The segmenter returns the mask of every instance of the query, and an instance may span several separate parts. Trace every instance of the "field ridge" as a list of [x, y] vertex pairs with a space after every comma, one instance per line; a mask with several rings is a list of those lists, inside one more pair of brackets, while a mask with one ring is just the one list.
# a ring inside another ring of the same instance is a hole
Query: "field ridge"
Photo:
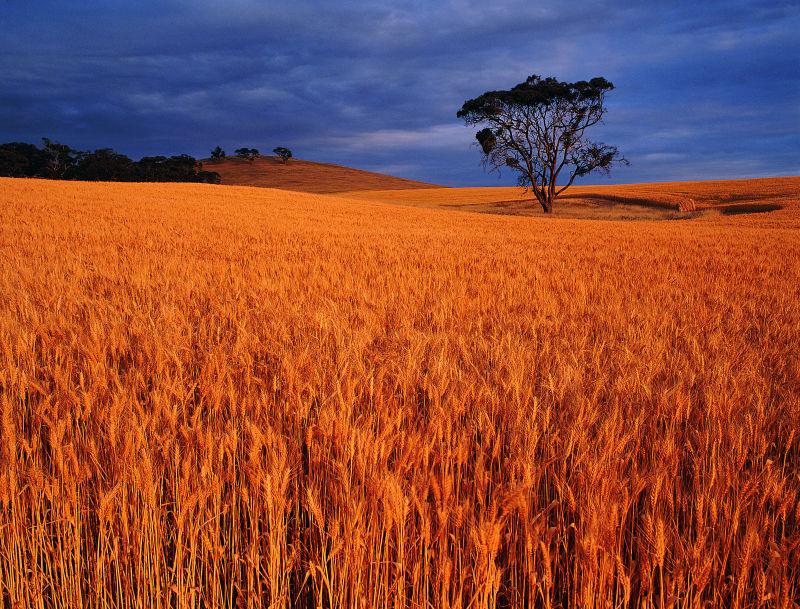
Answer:
[[436, 185], [335, 164], [292, 159], [284, 165], [277, 157], [264, 156], [251, 161], [230, 157], [222, 161], [203, 160], [204, 170], [218, 172], [224, 185], [234, 185], [276, 188], [286, 190], [316, 193], [329, 193], [350, 190], [393, 190], [423, 188], [430, 188]]

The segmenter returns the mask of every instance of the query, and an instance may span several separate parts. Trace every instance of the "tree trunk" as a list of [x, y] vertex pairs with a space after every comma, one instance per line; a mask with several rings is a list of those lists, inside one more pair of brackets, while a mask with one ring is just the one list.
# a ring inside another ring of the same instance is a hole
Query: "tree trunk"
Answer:
[[541, 206], [542, 206], [543, 212], [547, 214], [552, 213], [552, 199], [547, 198], [543, 198], [540, 202]]

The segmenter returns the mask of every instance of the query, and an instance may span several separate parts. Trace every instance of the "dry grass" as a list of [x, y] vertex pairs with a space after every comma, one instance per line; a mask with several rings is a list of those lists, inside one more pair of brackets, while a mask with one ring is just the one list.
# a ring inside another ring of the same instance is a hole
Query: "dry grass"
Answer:
[[[557, 199], [553, 215], [570, 218], [611, 219], [648, 218], [653, 219], [680, 217], [686, 213], [711, 210], [723, 212], [733, 210], [755, 213], [774, 211], [778, 208], [800, 208], [800, 177], [718, 181], [586, 186], [574, 186]], [[362, 200], [389, 202], [421, 207], [444, 207], [478, 212], [517, 215], [541, 215], [541, 208], [533, 200], [532, 194], [526, 195], [520, 188], [501, 187], [491, 188], [422, 189], [399, 192], [390, 190], [365, 192], [354, 188], [339, 195], [345, 197]]]
[[390, 190], [424, 188], [430, 188], [434, 185], [372, 172], [355, 169], [344, 166], [293, 159], [286, 164], [281, 163], [276, 157], [267, 156], [256, 159], [253, 163], [233, 157], [219, 162], [208, 160], [204, 161], [204, 169], [219, 172], [224, 185], [256, 186], [312, 193], [331, 193], [348, 190]]
[[682, 222], [599, 222], [469, 214], [256, 189], [187, 185], [116, 185], [0, 180], [0, 584], [3, 607], [356, 607], [360, 608], [619, 607], [794, 607], [800, 594], [800, 215], [796, 210]]

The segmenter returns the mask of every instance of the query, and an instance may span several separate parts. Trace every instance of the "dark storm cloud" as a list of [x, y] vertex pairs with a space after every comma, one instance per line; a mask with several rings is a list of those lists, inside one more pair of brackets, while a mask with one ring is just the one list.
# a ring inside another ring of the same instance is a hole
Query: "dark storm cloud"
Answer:
[[109, 145], [130, 155], [186, 152], [203, 157], [216, 143], [230, 149], [243, 145], [269, 150], [276, 145], [290, 146], [300, 157], [343, 163], [446, 184], [498, 184], [497, 177], [482, 174], [470, 130], [457, 122], [455, 112], [463, 101], [489, 88], [509, 87], [533, 72], [573, 80], [603, 74], [618, 86], [609, 98], [610, 114], [597, 136], [620, 147], [633, 164], [614, 176], [620, 181], [800, 174], [800, 74], [799, 12], [795, 2], [652, 2], [625, 9], [612, 2], [558, 3], [508, 0], [489, 3], [469, 0], [353, 2], [228, 0], [110, 2], [28, 2], [5, 0], [0, 15], [0, 141], [35, 140], [44, 135], [87, 149]]

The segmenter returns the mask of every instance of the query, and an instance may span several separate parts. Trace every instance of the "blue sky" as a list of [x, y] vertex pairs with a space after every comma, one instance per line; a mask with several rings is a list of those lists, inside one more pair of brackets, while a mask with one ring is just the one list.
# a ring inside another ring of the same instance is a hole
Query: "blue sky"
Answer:
[[[486, 175], [481, 168], [473, 128], [465, 127], [454, 115], [464, 101], [489, 89], [509, 88], [533, 73], [572, 81], [604, 75], [618, 87], [609, 95], [607, 121], [595, 131], [596, 138], [618, 146], [632, 164], [613, 173], [610, 181], [623, 182], [800, 175], [800, 4], [789, 2], [641, 2], [632, 7], [611, 0], [569, 3], [531, 0], [403, 0], [364, 2], [321, 0], [218, 0], [58, 1], [0, 0], [0, 141], [36, 141], [46, 136], [84, 150], [110, 146], [133, 157], [159, 153], [205, 156], [217, 143], [230, 151], [242, 145], [268, 151], [281, 144], [301, 158], [339, 163], [449, 185], [493, 185], [513, 183], [513, 175]], [[584, 182], [605, 182], [608, 178], [594, 175]]]

